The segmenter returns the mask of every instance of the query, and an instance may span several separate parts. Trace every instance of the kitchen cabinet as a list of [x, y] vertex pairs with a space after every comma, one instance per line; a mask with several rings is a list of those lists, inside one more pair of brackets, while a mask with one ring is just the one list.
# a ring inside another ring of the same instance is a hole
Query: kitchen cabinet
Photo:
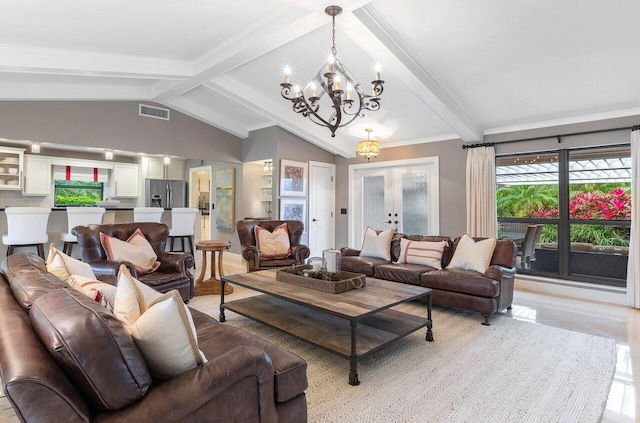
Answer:
[[0, 189], [5, 190], [20, 190], [22, 187], [22, 182], [24, 153], [24, 149], [7, 147], [2, 147], [0, 150]]
[[163, 179], [184, 180], [184, 161], [177, 159], [171, 159], [171, 163], [165, 166], [163, 158], [151, 157], [145, 157], [142, 158], [142, 171], [143, 179], [147, 178], [152, 179]]
[[135, 164], [130, 164], [114, 163], [112, 173], [112, 192], [111, 197], [120, 198], [126, 198], [124, 197], [133, 198], [138, 197], [139, 173], [139, 167]]
[[46, 196], [51, 194], [52, 180], [52, 161], [50, 158], [31, 155], [24, 155], [24, 180], [23, 195], [28, 196]]

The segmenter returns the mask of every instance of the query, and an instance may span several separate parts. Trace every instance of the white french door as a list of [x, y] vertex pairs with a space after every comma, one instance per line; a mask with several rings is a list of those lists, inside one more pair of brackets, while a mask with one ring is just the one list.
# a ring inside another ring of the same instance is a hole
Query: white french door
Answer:
[[435, 235], [439, 234], [439, 200], [438, 157], [350, 166], [350, 207], [352, 211], [349, 215], [349, 243], [351, 247], [358, 248], [362, 241], [363, 234], [368, 226], [378, 230], [393, 228], [402, 233], [408, 234]]

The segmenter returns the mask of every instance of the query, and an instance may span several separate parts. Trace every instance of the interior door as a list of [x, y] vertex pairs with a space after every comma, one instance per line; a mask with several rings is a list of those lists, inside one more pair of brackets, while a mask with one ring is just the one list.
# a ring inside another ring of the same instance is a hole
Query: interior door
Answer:
[[326, 163], [314, 162], [310, 162], [309, 185], [309, 206], [308, 239], [311, 257], [321, 257], [323, 250], [335, 247], [335, 217], [334, 213], [335, 205], [335, 165]]
[[211, 212], [210, 199], [210, 191], [212, 168], [211, 166], [203, 166], [189, 169], [189, 183], [188, 187], [189, 195], [188, 203], [190, 207], [198, 208], [200, 212], [196, 219], [196, 223], [195, 238], [196, 242], [202, 240], [211, 240], [210, 216]]
[[355, 233], [360, 235], [356, 242], [355, 246], [358, 247], [362, 241], [362, 237], [367, 227], [370, 227], [376, 230], [383, 230], [393, 226], [394, 203], [393, 188], [393, 168], [373, 168], [357, 170], [355, 178], [353, 193], [356, 200], [354, 206], [354, 216], [353, 223], [355, 227]]

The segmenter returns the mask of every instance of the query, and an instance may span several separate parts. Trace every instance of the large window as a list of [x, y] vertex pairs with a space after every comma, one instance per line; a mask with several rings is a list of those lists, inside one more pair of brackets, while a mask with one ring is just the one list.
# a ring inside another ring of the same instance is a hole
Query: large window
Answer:
[[518, 244], [518, 267], [521, 272], [568, 279], [621, 286], [625, 286], [630, 230], [630, 207], [631, 163], [629, 146], [616, 146], [503, 156], [496, 158], [497, 188], [497, 205], [500, 237], [512, 239]]

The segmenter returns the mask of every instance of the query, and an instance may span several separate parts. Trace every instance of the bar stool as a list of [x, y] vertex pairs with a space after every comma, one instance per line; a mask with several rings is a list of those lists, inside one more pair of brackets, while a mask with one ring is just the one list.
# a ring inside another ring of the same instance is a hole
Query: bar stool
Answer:
[[[170, 251], [180, 251], [185, 252], [184, 240], [187, 238], [191, 254], [194, 255], [194, 248], [193, 241], [195, 230], [195, 219], [199, 210], [196, 208], [172, 208], [171, 213], [172, 218], [171, 223], [171, 227], [169, 235], [170, 241]], [[180, 250], [174, 250], [174, 242], [175, 238], [180, 238]]]
[[22, 247], [33, 246], [37, 247], [38, 255], [45, 259], [44, 244], [48, 242], [47, 226], [51, 209], [42, 207], [7, 207], [5, 211], [7, 218], [7, 234], [2, 234], [2, 241], [7, 247], [7, 256], [13, 254], [15, 247]]
[[135, 207], [134, 210], [134, 222], [155, 222], [160, 223], [161, 221], [162, 214], [164, 211], [164, 209], [160, 207]]
[[68, 226], [68, 233], [61, 233], [61, 239], [63, 242], [63, 252], [71, 257], [74, 244], [77, 244], [77, 238], [70, 233], [73, 228], [77, 226], [85, 226], [91, 224], [101, 224], [106, 209], [99, 207], [72, 207], [67, 208]]

